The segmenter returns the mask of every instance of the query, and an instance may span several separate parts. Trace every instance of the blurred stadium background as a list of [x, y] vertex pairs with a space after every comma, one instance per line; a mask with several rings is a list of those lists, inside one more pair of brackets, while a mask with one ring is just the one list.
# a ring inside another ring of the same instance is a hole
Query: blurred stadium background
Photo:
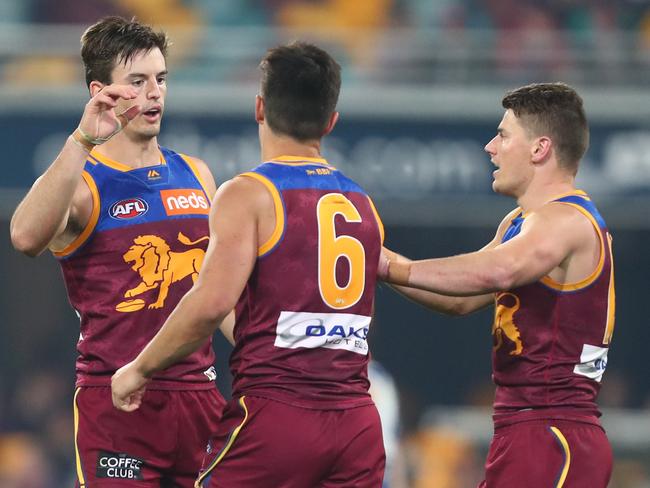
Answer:
[[[252, 109], [257, 87], [257, 63], [267, 48], [297, 38], [315, 41], [330, 50], [342, 63], [344, 72], [340, 123], [323, 148], [326, 158], [362, 183], [373, 196], [386, 225], [388, 246], [416, 259], [472, 251], [490, 240], [502, 215], [513, 206], [510, 200], [491, 194], [489, 158], [482, 152], [503, 114], [499, 103], [505, 90], [536, 81], [568, 81], [584, 95], [593, 138], [579, 178], [580, 186], [592, 194], [613, 231], [617, 272], [618, 310], [615, 337], [600, 399], [617, 460], [611, 488], [650, 488], [650, 381], [648, 376], [650, 236], [650, 0], [0, 0], [0, 146], [4, 152], [0, 185], [0, 261], [0, 488], [56, 488], [73, 485], [72, 400], [77, 319], [69, 306], [55, 259], [46, 255], [33, 261], [14, 252], [9, 241], [8, 222], [21, 196], [55, 156], [66, 136], [75, 128], [87, 97], [79, 57], [79, 38], [85, 27], [105, 14], [123, 14], [167, 29], [174, 43], [168, 63], [171, 72], [162, 144], [205, 159], [220, 182], [256, 164], [259, 153]], [[427, 312], [380, 287], [371, 345], [374, 356], [394, 379], [400, 407], [400, 424], [390, 450], [394, 458], [392, 488], [466, 488], [479, 482], [491, 430], [490, 333], [492, 314], [490, 310], [465, 318], [449, 318]], [[228, 395], [227, 344], [216, 336], [220, 387]], [[390, 383], [377, 383], [377, 387], [390, 404]]]

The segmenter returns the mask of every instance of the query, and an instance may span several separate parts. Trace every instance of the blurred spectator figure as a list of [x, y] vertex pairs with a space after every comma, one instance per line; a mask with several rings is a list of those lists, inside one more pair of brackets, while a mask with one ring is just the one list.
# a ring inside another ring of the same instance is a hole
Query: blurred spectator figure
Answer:
[[201, 19], [195, 8], [182, 0], [112, 0], [121, 9], [135, 16], [140, 21], [147, 24], [169, 27], [178, 26], [196, 27], [202, 23]]
[[620, 13], [621, 2], [612, 2], [605, 0], [586, 0], [560, 1], [554, 1], [555, 13], [559, 20], [561, 27], [567, 31], [573, 52], [590, 53], [574, 59], [575, 64], [573, 76], [584, 82], [590, 81], [580, 73], [596, 73], [605, 80], [612, 82], [621, 82], [621, 76], [625, 76], [624, 65], [628, 56], [625, 46], [626, 42], [622, 35]]
[[[74, 427], [72, 416], [72, 405], [69, 399], [73, 394], [69, 379], [62, 372], [52, 369], [38, 372], [27, 371], [17, 384], [11, 397], [12, 401], [8, 408], [8, 416], [11, 420], [10, 425], [3, 426], [6, 431], [24, 432], [25, 436], [29, 435], [29, 444], [37, 444], [36, 454], [29, 450], [29, 456], [46, 456], [48, 460], [47, 469], [50, 486], [57, 488], [70, 479], [73, 472], [74, 453], [72, 452]], [[24, 447], [28, 444], [21, 436], [20, 448]], [[5, 488], [5, 485], [0, 482], [0, 487]], [[0, 453], [0, 465], [3, 458]], [[75, 482], [71, 481], [68, 486]]]
[[[201, 32], [205, 25], [199, 11], [195, 6], [181, 0], [112, 0], [120, 9], [129, 13], [124, 17], [135, 16], [140, 22], [154, 26], [157, 30], [164, 29], [171, 40], [173, 47], [170, 51], [167, 59], [168, 63], [173, 66], [175, 70], [180, 70], [184, 61], [192, 58], [201, 47], [199, 43]], [[214, 3], [220, 4], [220, 0]]]
[[27, 433], [12, 433], [0, 436], [0, 487], [5, 488], [58, 488], [58, 483], [54, 478], [50, 464], [37, 440]]
[[[28, 55], [15, 59], [4, 67], [3, 76], [6, 81], [18, 85], [30, 84], [39, 85], [46, 79], [49, 86], [56, 85], [70, 85], [84, 78], [77, 59], [78, 48], [72, 58], [51, 53], [51, 49], [69, 41], [67, 36], [53, 31], [49, 36], [53, 40], [38, 47]], [[76, 0], [31, 0], [31, 3], [24, 3], [30, 7], [28, 14], [29, 21], [37, 23], [58, 26], [62, 28], [80, 24], [87, 24], [103, 16], [111, 14], [127, 14], [112, 0], [85, 0], [81, 2]], [[78, 40], [84, 28], [80, 27], [76, 40], [78, 46]], [[41, 26], [39, 35], [47, 37]], [[15, 2], [2, 2], [3, 4], [14, 3], [21, 4], [24, 2]]]
[[398, 390], [390, 373], [379, 363], [375, 360], [370, 360], [368, 370], [368, 375], [370, 382], [370, 387], [369, 391], [375, 403], [381, 419], [383, 438], [386, 457], [386, 464], [384, 476], [383, 488], [407, 488], [401, 444], [400, 398]]
[[49, 418], [58, 406], [65, 405], [66, 409], [71, 410], [69, 400], [72, 396], [69, 379], [55, 371], [46, 371], [36, 372], [32, 371], [25, 374], [26, 379], [19, 384], [13, 397], [12, 412], [18, 423], [15, 427], [31, 430], [35, 432], [42, 432]]
[[36, 23], [59, 24], [86, 24], [91, 23], [104, 16], [109, 15], [127, 15], [127, 10], [121, 8], [115, 0], [86, 0], [82, 1], [74, 0], [32, 0], [33, 5], [32, 9], [31, 20]]
[[[117, 15], [127, 18], [136, 17], [139, 21], [165, 29], [174, 44], [174, 48], [170, 53], [168, 62], [180, 65], [186, 58], [191, 58], [198, 48], [199, 37], [204, 26], [200, 12], [192, 6], [181, 0], [32, 0], [31, 9], [27, 12], [30, 20], [37, 23], [73, 29], [79, 24], [79, 32], [75, 40], [77, 47], [81, 35], [86, 25], [93, 23], [103, 17], [111, 15]], [[69, 57], [52, 54], [48, 50], [69, 41], [67, 34], [62, 31], [60, 35], [55, 32], [51, 35], [53, 44], [43, 46], [43, 54], [34, 53], [17, 59], [5, 66], [3, 74], [4, 79], [15, 84], [42, 84], [43, 79], [47, 79], [49, 85], [67, 85], [78, 82], [84, 78], [79, 66], [76, 49], [73, 57]], [[2, 6], [0, 12], [7, 8]]]
[[295, 0], [282, 2], [276, 16], [276, 22], [281, 27], [307, 35], [319, 35], [323, 40], [339, 42], [345, 49], [350, 60], [357, 69], [363, 70], [372, 68], [375, 64], [379, 55], [377, 43], [383, 31], [389, 24], [394, 0], [321, 0], [301, 1]]
[[517, 82], [541, 81], [550, 78], [564, 79], [564, 73], [570, 64], [569, 54], [563, 34], [550, 10], [536, 3], [516, 0], [486, 0], [486, 4], [494, 26], [497, 30], [495, 52], [497, 69], [506, 80]]
[[193, 4], [210, 23], [215, 26], [237, 27], [268, 26], [270, 22], [273, 9], [262, 0], [220, 0], [216, 2], [213, 0], [193, 0]]
[[601, 390], [598, 397], [600, 405], [605, 408], [629, 408], [632, 406], [630, 397], [631, 389], [628, 379], [626, 375], [616, 370], [609, 370], [605, 373], [606, 379], [603, 383]]
[[456, 432], [447, 429], [431, 427], [425, 427], [409, 437], [405, 442], [405, 446], [410, 484], [409, 488], [465, 488], [476, 485], [481, 475], [481, 466], [472, 443], [461, 436]]

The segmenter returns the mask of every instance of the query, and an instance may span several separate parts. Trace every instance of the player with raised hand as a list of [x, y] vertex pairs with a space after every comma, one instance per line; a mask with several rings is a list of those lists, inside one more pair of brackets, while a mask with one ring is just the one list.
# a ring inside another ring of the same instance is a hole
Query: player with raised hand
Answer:
[[112, 374], [139, 351], [140, 346], [154, 336], [179, 301], [196, 280], [207, 248], [210, 199], [217, 189], [205, 162], [159, 146], [158, 141], [167, 88], [167, 35], [137, 21], [109, 16], [88, 28], [82, 38], [82, 55], [90, 97], [76, 130], [67, 139], [58, 157], [35, 183], [16, 210], [10, 224], [13, 246], [32, 257], [49, 248], [60, 261], [70, 301], [80, 318], [75, 399], [75, 445], [77, 486], [105, 487], [193, 487], [209, 435], [216, 428], [224, 401], [215, 386], [214, 355], [209, 337], [183, 363], [158, 373], [153, 380], [139, 412], [131, 416], [112, 408], [110, 382]]

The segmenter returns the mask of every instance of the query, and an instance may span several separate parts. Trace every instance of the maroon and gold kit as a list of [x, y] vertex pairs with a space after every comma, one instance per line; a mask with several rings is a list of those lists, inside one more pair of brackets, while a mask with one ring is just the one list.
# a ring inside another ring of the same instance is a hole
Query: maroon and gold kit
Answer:
[[262, 165], [246, 175], [265, 184], [276, 200], [276, 229], [270, 240], [262, 245], [256, 265], [236, 308], [235, 348], [231, 357], [231, 366], [234, 378], [233, 396], [244, 394], [262, 396], [300, 406], [319, 408], [346, 408], [371, 403], [367, 373], [368, 354], [367, 337], [372, 311], [377, 268], [383, 232], [371, 200], [360, 187], [322, 160], [297, 161], [286, 157]]
[[94, 150], [89, 156], [82, 175], [92, 194], [93, 208], [90, 220], [78, 238], [65, 249], [55, 253], [61, 264], [70, 301], [80, 318], [77, 365], [77, 388], [74, 405], [77, 486], [95, 488], [165, 486], [191, 487], [200, 467], [209, 434], [215, 430], [225, 402], [215, 386], [214, 355], [210, 341], [184, 360], [157, 374], [148, 386], [141, 408], [131, 414], [119, 411], [112, 406], [110, 383], [112, 374], [119, 368], [134, 359], [161, 327], [170, 313], [197, 278], [207, 248], [210, 199], [204, 190], [192, 160], [161, 147], [159, 165], [134, 169], [110, 160]]
[[268, 189], [275, 203], [276, 226], [271, 238], [260, 246], [256, 264], [236, 307], [235, 346], [230, 362], [233, 375], [233, 399], [224, 410], [224, 419], [210, 443], [210, 450], [197, 486], [214, 488], [276, 486], [303, 488], [335, 486], [380, 487], [385, 462], [379, 417], [368, 391], [367, 369], [369, 357], [367, 338], [373, 307], [376, 274], [383, 237], [383, 228], [370, 198], [358, 185], [322, 159], [284, 156], [262, 164], [242, 177], [255, 178]]
[[[109, 160], [94, 151], [89, 157], [83, 175], [93, 196], [93, 210], [90, 221], [77, 240], [65, 249], [56, 253], [62, 267], [70, 302], [80, 317], [81, 329], [78, 345], [77, 386], [109, 385], [111, 376], [117, 369], [133, 359], [157, 332], [183, 295], [190, 289], [196, 279], [207, 248], [209, 200], [190, 161], [162, 147], [160, 165], [134, 169]], [[183, 361], [159, 373], [149, 387], [161, 388], [204, 388], [212, 387], [214, 354], [210, 342]]]
[[[580, 190], [557, 198], [551, 204], [569, 205], [584, 215], [592, 224], [600, 242], [600, 260], [590, 276], [577, 283], [557, 283], [547, 275], [536, 282], [496, 294], [496, 309], [493, 327], [493, 377], [496, 387], [494, 407], [495, 433], [487, 466], [488, 487], [540, 486], [562, 486], [565, 480], [582, 480], [577, 486], [604, 487], [611, 471], [611, 449], [598, 420], [600, 414], [596, 402], [601, 380], [607, 364], [607, 355], [614, 328], [615, 303], [614, 272], [610, 234], [603, 219], [587, 195]], [[503, 237], [503, 243], [517, 235], [526, 217], [522, 212], [514, 212], [515, 216]], [[533, 480], [531, 471], [520, 468], [547, 458], [556, 460], [543, 465], [548, 477], [538, 476]], [[524, 434], [531, 441], [527, 450], [513, 447]], [[558, 484], [548, 485], [550, 479], [556, 480]], [[592, 441], [583, 442], [587, 436]], [[511, 456], [503, 455], [507, 450]]]
[[[555, 283], [550, 277], [545, 277], [537, 282], [497, 294], [495, 319], [493, 327], [494, 345], [493, 355], [494, 379], [496, 385], [495, 414], [505, 413], [527, 408], [571, 408], [589, 415], [598, 415], [596, 398], [607, 362], [607, 354], [614, 327], [615, 298], [611, 238], [604, 221], [588, 197], [582, 191], [555, 200], [553, 204], [571, 205], [591, 221], [600, 240], [600, 261], [592, 274], [580, 282], [568, 284]], [[517, 235], [526, 216], [519, 214], [504, 235], [503, 242]]]

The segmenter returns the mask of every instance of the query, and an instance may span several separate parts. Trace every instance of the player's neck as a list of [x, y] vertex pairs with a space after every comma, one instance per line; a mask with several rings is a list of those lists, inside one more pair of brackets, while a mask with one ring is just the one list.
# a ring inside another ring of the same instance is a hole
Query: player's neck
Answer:
[[322, 157], [320, 153], [320, 140], [303, 142], [297, 141], [288, 137], [275, 136], [273, 137], [267, 137], [261, 141], [261, 155], [262, 161], [268, 161], [283, 156], [293, 156], [313, 158], [318, 158]]
[[539, 182], [532, 181], [524, 194], [517, 198], [517, 203], [525, 213], [529, 213], [535, 211], [545, 204], [557, 198], [562, 195], [570, 194], [576, 190], [574, 178], [555, 181]]
[[156, 136], [145, 140], [135, 141], [125, 134], [119, 133], [108, 141], [95, 149], [98, 153], [114, 161], [133, 168], [137, 168], [156, 165], [160, 164], [160, 152]]

